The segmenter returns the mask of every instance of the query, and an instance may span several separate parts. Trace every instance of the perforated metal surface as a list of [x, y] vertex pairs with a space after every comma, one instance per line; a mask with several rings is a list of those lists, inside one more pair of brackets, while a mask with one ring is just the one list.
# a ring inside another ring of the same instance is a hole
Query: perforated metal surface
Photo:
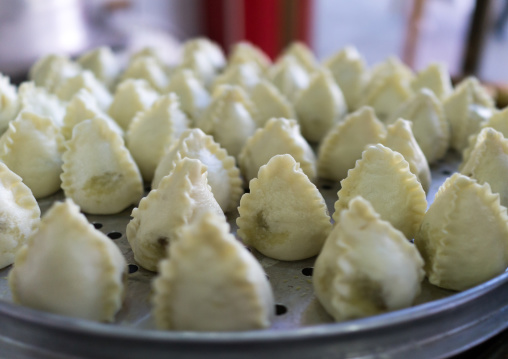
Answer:
[[[254, 253], [266, 271], [275, 294], [277, 316], [269, 330], [240, 333], [188, 333], [155, 331], [150, 311], [151, 281], [155, 274], [137, 266], [125, 236], [125, 228], [130, 219], [130, 209], [113, 216], [87, 216], [90, 222], [115, 241], [125, 256], [130, 268], [125, 303], [114, 324], [101, 324], [43, 313], [12, 305], [6, 279], [10, 267], [0, 271], [0, 323], [0, 346], [22, 358], [32, 358], [35, 351], [41, 358], [84, 357], [163, 358], [172, 353], [179, 357], [196, 357], [205, 353], [209, 357], [259, 356], [276, 357], [289, 354], [296, 358], [313, 357], [354, 357], [376, 353], [403, 357], [410, 352], [412, 357], [440, 356], [461, 350], [504, 329], [508, 320], [508, 307], [499, 299], [500, 295], [508, 295], [507, 280], [505, 274], [483, 285], [459, 294], [435, 287], [425, 282], [416, 306], [405, 310], [365, 319], [332, 324], [332, 320], [317, 301], [313, 293], [311, 272], [315, 258], [294, 262], [277, 261]], [[446, 159], [432, 169], [433, 181], [428, 197], [430, 203], [441, 183], [456, 169], [458, 157], [450, 153]], [[333, 214], [333, 205], [337, 198], [338, 184], [320, 180], [317, 184], [324, 196], [329, 209]], [[39, 202], [44, 213], [54, 201], [64, 199], [60, 193]], [[234, 215], [229, 217], [234, 233], [236, 228]], [[480, 307], [483, 302], [488, 304]]]

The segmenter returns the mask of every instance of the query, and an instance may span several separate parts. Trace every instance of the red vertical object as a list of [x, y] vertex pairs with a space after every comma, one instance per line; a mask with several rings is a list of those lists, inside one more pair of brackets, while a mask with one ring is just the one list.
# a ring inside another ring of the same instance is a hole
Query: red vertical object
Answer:
[[224, 4], [223, 0], [205, 0], [202, 9], [204, 12], [204, 17], [203, 15], [205, 33], [208, 38], [220, 44], [223, 48], [227, 48], [225, 41], [224, 35], [223, 26], [225, 20], [224, 15]]
[[297, 0], [298, 4], [298, 14], [296, 34], [296, 39], [305, 43], [310, 46], [311, 42], [312, 16], [312, 11], [313, 7], [312, 0]]
[[243, 0], [244, 4], [245, 34], [245, 39], [260, 47], [265, 53], [273, 59], [279, 53], [281, 44], [282, 25], [281, 6], [282, 8], [281, 0]]

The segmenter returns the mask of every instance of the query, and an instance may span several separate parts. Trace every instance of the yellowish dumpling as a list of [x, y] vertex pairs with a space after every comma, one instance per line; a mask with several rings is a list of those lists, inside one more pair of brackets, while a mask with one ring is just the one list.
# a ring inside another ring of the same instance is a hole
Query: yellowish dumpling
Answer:
[[210, 103], [211, 99], [210, 95], [201, 82], [199, 81], [191, 70], [182, 69], [174, 72], [172, 76], [167, 91], [176, 93], [179, 97], [182, 109], [191, 120], [193, 122], [197, 121], [201, 116]]
[[492, 116], [494, 108], [494, 103], [492, 98], [480, 84], [476, 78], [470, 77], [458, 84], [451, 95], [443, 101], [443, 105], [446, 117], [450, 125], [450, 144], [452, 148], [458, 151], [463, 151], [467, 146], [468, 137], [478, 132], [483, 122]]
[[199, 160], [185, 158], [176, 163], [173, 171], [162, 179], [157, 189], [150, 191], [148, 195], [141, 200], [138, 207], [131, 212], [132, 219], [127, 226], [126, 232], [129, 243], [134, 253], [135, 260], [146, 269], [156, 272], [159, 261], [165, 257], [167, 246], [177, 239], [180, 229], [185, 225], [193, 222], [202, 211], [212, 211], [223, 216], [221, 208], [215, 199], [208, 184], [206, 168]]
[[161, 329], [195, 331], [238, 331], [268, 328], [274, 313], [274, 300], [270, 285], [260, 264], [229, 232], [230, 228], [222, 216], [207, 211], [192, 223], [182, 228], [179, 238], [169, 247], [169, 258], [161, 262], [159, 275], [153, 282], [153, 298], [154, 308], [153, 312], [157, 325]]
[[126, 262], [118, 247], [105, 235], [94, 228], [80, 212], [79, 208], [70, 199], [64, 202], [54, 204], [41, 220], [39, 228], [29, 239], [27, 244], [16, 255], [14, 266], [9, 275], [9, 283], [13, 296], [14, 302], [36, 309], [64, 315], [98, 321], [113, 321], [115, 314], [121, 307], [125, 291], [123, 282], [126, 274]]
[[453, 90], [450, 76], [444, 64], [433, 63], [429, 65], [424, 69], [418, 73], [411, 83], [412, 91], [418, 92], [423, 89], [426, 88], [433, 92], [438, 99], [442, 100], [449, 96]]
[[157, 60], [157, 59], [151, 56], [141, 56], [131, 60], [128, 66], [122, 74], [121, 79], [122, 81], [126, 79], [142, 79], [148, 82], [151, 87], [160, 92], [164, 91], [168, 85], [168, 78], [162, 65]]
[[381, 143], [404, 156], [409, 165], [411, 172], [416, 175], [418, 180], [421, 184], [423, 189], [427, 194], [431, 183], [431, 175], [429, 165], [426, 158], [415, 139], [412, 130], [412, 123], [403, 119], [399, 119], [392, 124], [387, 126], [387, 136]]
[[208, 175], [208, 182], [215, 198], [224, 212], [228, 212], [236, 209], [239, 200], [243, 192], [239, 169], [235, 165], [235, 161], [233, 157], [229, 156], [225, 150], [209, 136], [199, 129], [193, 129], [183, 132], [179, 139], [166, 153], [162, 158], [156, 169], [152, 183], [152, 188], [157, 188], [163, 177], [169, 174], [174, 168], [176, 162], [186, 157], [194, 159], [198, 159], [207, 167]]
[[50, 54], [42, 57], [30, 68], [29, 75], [29, 79], [34, 82], [36, 86], [45, 88], [47, 91], [52, 92], [66, 79], [75, 76], [81, 72], [81, 67], [77, 64], [71, 61], [68, 57], [63, 55]]
[[121, 69], [117, 59], [110, 47], [102, 46], [86, 52], [77, 59], [78, 64], [80, 64], [82, 68], [92, 71], [97, 79], [103, 83], [108, 88], [112, 90], [114, 86]]
[[487, 183], [490, 185], [492, 192], [500, 195], [500, 204], [508, 208], [508, 139], [505, 138], [502, 133], [487, 127], [482, 130], [477, 137], [476, 142], [467, 160], [463, 165], [460, 171], [464, 175], [476, 180], [481, 184]]
[[412, 122], [412, 127], [414, 136], [429, 163], [433, 163], [445, 155], [449, 145], [450, 135], [449, 123], [448, 125], [441, 102], [432, 91], [425, 88], [415, 93], [408, 101], [401, 105], [388, 122], [393, 123], [399, 118], [403, 118]]
[[199, 53], [199, 56], [207, 59], [205, 60], [212, 65], [216, 72], [220, 70], [226, 66], [226, 59], [224, 54], [222, 50], [218, 44], [204, 37], [199, 38], [199, 37], [184, 42], [183, 47], [183, 56], [184, 58], [188, 55], [195, 53]]
[[80, 89], [73, 97], [67, 105], [65, 115], [61, 129], [62, 134], [65, 140], [72, 138], [72, 131], [75, 125], [85, 120], [92, 119], [96, 117], [101, 117], [113, 131], [123, 137], [124, 133], [123, 129], [115, 121], [99, 108], [95, 98], [85, 89]]
[[151, 88], [149, 84], [145, 80], [137, 79], [127, 79], [119, 84], [116, 89], [112, 103], [107, 113], [126, 131], [137, 112], [148, 109], [156, 100], [159, 96], [157, 92]]
[[95, 78], [95, 75], [90, 71], [86, 70], [73, 77], [68, 78], [58, 86], [55, 92], [60, 99], [64, 101], [70, 101], [75, 94], [82, 89], [86, 89], [96, 100], [98, 105], [103, 111], [107, 111], [113, 100], [112, 96], [107, 88]]
[[357, 160], [361, 158], [362, 153], [367, 145], [372, 144], [380, 143], [386, 134], [386, 130], [383, 125], [377, 118], [372, 108], [368, 107], [362, 107], [355, 112], [348, 115], [343, 122], [338, 123], [331, 129], [323, 140], [319, 149], [318, 164], [318, 173], [319, 177], [331, 180], [339, 181], [347, 177], [348, 171], [354, 167]]
[[20, 111], [25, 110], [36, 114], [40, 116], [50, 118], [56, 126], [61, 127], [63, 123], [63, 119], [65, 114], [65, 104], [56, 96], [50, 93], [44, 88], [35, 86], [34, 82], [25, 82], [20, 85], [18, 91], [18, 97], [20, 105]]
[[143, 185], [140, 172], [127, 149], [121, 136], [111, 130], [102, 118], [97, 118], [81, 122], [74, 127], [72, 138], [65, 143], [66, 150], [63, 156], [62, 175], [62, 188], [67, 198], [71, 198], [84, 212], [92, 214], [111, 214], [120, 212], [131, 205], [136, 205], [143, 195]]
[[4, 163], [0, 162], [0, 198], [3, 198], [0, 202], [0, 269], [6, 267], [14, 262], [15, 255], [20, 248], [38, 227], [40, 216], [40, 210], [36, 201], [30, 189], [23, 183], [21, 178], [9, 169]]
[[284, 57], [270, 68], [268, 72], [268, 77], [272, 82], [288, 100], [294, 104], [296, 99], [302, 90], [306, 89], [309, 85], [310, 81], [310, 75], [298, 62], [294, 57], [290, 56], [291, 57]]
[[246, 245], [251, 246], [266, 256], [276, 259], [289, 261], [305, 259], [317, 255], [320, 251], [327, 236], [331, 229], [330, 217], [323, 197], [315, 186], [302, 171], [299, 165], [289, 154], [275, 156], [265, 165], [260, 168], [258, 178], [251, 180], [249, 185], [250, 193], [245, 193], [242, 197], [238, 208], [239, 214], [237, 221], [238, 229], [237, 233]]
[[415, 246], [406, 239], [403, 234], [386, 221], [382, 220], [380, 216], [366, 200], [361, 197], [355, 197], [350, 201], [348, 209], [341, 212], [337, 224], [328, 237], [322, 250], [315, 263], [313, 274], [313, 282], [316, 295], [328, 313], [332, 315], [336, 321], [341, 321], [374, 315], [411, 306], [420, 291], [420, 284], [424, 276], [423, 261]]
[[5, 76], [0, 73], [0, 135], [6, 130], [10, 121], [14, 120], [19, 111], [20, 104], [18, 98], [17, 90], [15, 86], [10, 83], [10, 77]]
[[314, 153], [312, 149], [302, 136], [300, 132], [300, 128], [296, 120], [281, 118], [271, 118], [262, 129], [258, 129], [253, 136], [249, 138], [238, 158], [239, 165], [244, 178], [247, 182], [256, 177], [261, 166], [266, 164], [275, 155], [289, 154], [299, 163], [302, 170], [309, 178], [312, 182], [316, 177], [316, 161]]
[[250, 98], [255, 107], [256, 111], [254, 117], [257, 127], [263, 127], [270, 118], [296, 118], [296, 114], [292, 105], [280, 91], [272, 84], [266, 80], [262, 80], [255, 86], [254, 86], [250, 93]]
[[270, 66], [271, 62], [269, 58], [260, 48], [256, 46], [251, 43], [244, 41], [240, 41], [233, 46], [228, 60], [228, 67], [234, 66], [248, 62], [254, 62], [260, 69], [264, 71]]
[[24, 110], [9, 124], [9, 128], [0, 138], [0, 160], [4, 163], [14, 172], [22, 178], [24, 183], [30, 188], [36, 198], [42, 198], [51, 195], [60, 189], [60, 177], [62, 161], [61, 156], [63, 139], [59, 128], [49, 119]]
[[427, 207], [426, 195], [418, 179], [411, 171], [408, 163], [401, 154], [390, 149], [380, 144], [373, 146], [368, 146], [362, 155], [362, 159], [357, 162], [355, 167], [348, 172], [348, 177], [341, 181], [341, 188], [338, 193], [339, 198], [335, 204], [335, 212], [332, 218], [338, 223], [341, 212], [349, 207], [349, 203], [355, 196], [361, 196], [369, 202], [382, 219], [390, 222], [394, 228], [398, 229], [409, 239], [413, 238], [419, 228]]
[[294, 41], [284, 50], [281, 57], [293, 56], [298, 62], [307, 72], [311, 73], [316, 70], [318, 66], [318, 62], [315, 56], [312, 51], [304, 42]]
[[241, 87], [236, 86], [222, 85], [216, 89], [213, 100], [200, 119], [195, 124], [206, 133], [212, 136], [216, 142], [220, 143], [221, 147], [225, 148], [229, 154], [235, 157], [239, 154], [248, 138], [252, 136], [256, 129], [256, 124], [254, 120], [254, 107], [248, 96]]
[[347, 46], [342, 50], [325, 61], [324, 66], [328, 68], [332, 74], [335, 80], [341, 89], [348, 107], [350, 111], [357, 109], [362, 93], [368, 81], [369, 77], [365, 60], [355, 47], [351, 46]]
[[230, 65], [226, 68], [224, 72], [217, 76], [213, 82], [212, 87], [213, 92], [219, 87], [223, 85], [233, 85], [238, 86], [242, 88], [246, 91], [250, 91], [261, 79], [261, 71], [255, 62], [246, 62], [240, 64], [234, 65]]
[[412, 70], [407, 66], [400, 61], [400, 59], [394, 56], [390, 56], [384, 61], [375, 65], [370, 71], [370, 76], [368, 86], [369, 88], [374, 87], [384, 82], [388, 78], [396, 77], [398, 82], [402, 82], [408, 84], [412, 82], [414, 78], [414, 74]]
[[126, 135], [127, 146], [138, 166], [145, 181], [152, 181], [155, 170], [166, 150], [171, 144], [175, 142], [184, 131], [188, 129], [189, 121], [187, 117], [180, 109], [180, 105], [178, 97], [175, 93], [171, 93], [162, 96], [148, 109], [138, 113], [131, 123], [128, 131]]
[[500, 205], [498, 194], [493, 194], [488, 184], [480, 185], [474, 180], [457, 173], [451, 177], [442, 185], [424, 218], [419, 232], [415, 238], [415, 244], [425, 260], [425, 270], [431, 284], [448, 289], [457, 290], [464, 290], [479, 284], [505, 272], [508, 265], [508, 219], [506, 207]]
[[295, 101], [295, 108], [302, 131], [303, 136], [310, 142], [319, 142], [333, 126], [336, 123], [347, 113], [348, 109], [341, 91], [329, 71], [323, 69], [315, 73], [312, 77], [308, 87], [301, 91]]

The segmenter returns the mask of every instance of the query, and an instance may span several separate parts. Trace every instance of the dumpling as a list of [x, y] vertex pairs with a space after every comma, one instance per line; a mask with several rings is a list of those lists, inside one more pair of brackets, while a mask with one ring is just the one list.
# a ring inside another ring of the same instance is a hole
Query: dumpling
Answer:
[[26, 111], [22, 111], [15, 120], [10, 123], [8, 129], [0, 138], [0, 160], [4, 163], [14, 172], [22, 178], [24, 183], [30, 188], [35, 198], [42, 198], [57, 192], [60, 188], [60, 177], [62, 162], [61, 155], [63, 148], [63, 138], [58, 127], [48, 118]]
[[508, 207], [508, 139], [505, 138], [502, 133], [487, 127], [482, 130], [477, 137], [476, 142], [467, 160], [462, 167], [460, 171], [464, 175], [476, 180], [481, 184], [488, 183], [493, 193], [498, 193], [500, 196], [500, 202], [502, 206]]
[[97, 80], [91, 71], [86, 70], [75, 76], [68, 78], [58, 86], [55, 92], [60, 99], [64, 101], [70, 101], [76, 93], [77, 93], [82, 89], [86, 89], [96, 100], [98, 105], [103, 111], [107, 111], [113, 100], [113, 98], [108, 89], [102, 83]]
[[294, 57], [298, 62], [308, 73], [312, 73], [316, 70], [318, 66], [318, 62], [315, 56], [309, 47], [305, 43], [297, 41], [294, 41], [284, 50], [281, 57], [285, 57], [290, 56]]
[[16, 87], [10, 83], [10, 77], [5, 76], [0, 73], [0, 135], [6, 130], [10, 121], [14, 120], [19, 111], [20, 106]]
[[194, 159], [198, 159], [207, 167], [208, 175], [208, 182], [215, 198], [224, 212], [228, 212], [236, 209], [239, 200], [243, 192], [239, 169], [235, 165], [235, 161], [233, 157], [229, 156], [225, 150], [209, 136], [199, 129], [193, 129], [183, 132], [179, 139], [166, 153], [162, 158], [156, 169], [152, 183], [152, 188], [157, 188], [163, 177], [169, 174], [174, 168], [176, 162], [186, 157]]
[[102, 118], [98, 117], [93, 119], [83, 121], [74, 127], [72, 138], [65, 143], [66, 149], [62, 157], [63, 161], [62, 170], [62, 188], [67, 198], [71, 198], [84, 212], [92, 214], [112, 214], [120, 212], [131, 205], [136, 205], [143, 195], [143, 185], [141, 175], [134, 161], [125, 146], [122, 138], [116, 132], [112, 131]]
[[392, 124], [387, 126], [387, 136], [381, 143], [394, 151], [398, 152], [403, 155], [407, 162], [409, 163], [410, 171], [417, 176], [418, 181], [421, 183], [423, 189], [427, 193], [430, 187], [431, 181], [431, 175], [429, 165], [426, 158], [415, 139], [412, 130], [412, 123], [403, 119], [399, 119]]
[[317, 255], [320, 251], [327, 236], [331, 229], [330, 217], [324, 199], [316, 187], [301, 170], [299, 164], [288, 154], [274, 156], [266, 165], [260, 168], [258, 177], [250, 181], [250, 193], [245, 193], [242, 197], [238, 208], [239, 216], [236, 222], [238, 226], [237, 234], [246, 245], [253, 247], [264, 255], [275, 259], [289, 261], [305, 259]]
[[397, 230], [388, 222], [381, 219], [379, 214], [375, 212], [370, 203], [361, 197], [355, 197], [350, 201], [348, 209], [341, 212], [336, 225], [328, 237], [321, 252], [316, 261], [313, 272], [313, 284], [316, 295], [328, 313], [332, 315], [336, 321], [341, 321], [374, 315], [411, 306], [420, 291], [420, 284], [424, 277], [423, 260], [414, 245], [408, 241], [401, 232]]
[[78, 64], [80, 64], [83, 69], [87, 69], [94, 73], [95, 77], [111, 90], [113, 89], [118, 76], [121, 70], [120, 65], [116, 57], [110, 47], [102, 46], [86, 52], [77, 59]]
[[370, 76], [369, 81], [367, 87], [376, 87], [384, 82], [389, 78], [396, 78], [397, 82], [401, 82], [405, 84], [408, 84], [412, 82], [414, 78], [414, 73], [410, 68], [400, 61], [400, 59], [394, 56], [390, 56], [384, 61], [375, 65], [370, 71]]
[[448, 122], [445, 116], [441, 102], [432, 91], [424, 88], [415, 93], [408, 101], [401, 105], [388, 122], [393, 123], [399, 118], [403, 118], [412, 122], [414, 136], [429, 163], [433, 163], [445, 155], [449, 145], [450, 137], [450, 131]]
[[258, 129], [253, 136], [249, 138], [238, 158], [239, 165], [245, 181], [248, 182], [256, 177], [261, 166], [265, 165], [274, 155], [290, 154], [300, 165], [301, 170], [306, 174], [311, 181], [315, 180], [316, 176], [316, 161], [314, 153], [312, 149], [302, 136], [300, 132], [300, 128], [296, 120], [281, 118], [271, 118], [262, 129]]
[[176, 93], [179, 97], [182, 109], [191, 120], [193, 122], [197, 121], [201, 116], [210, 103], [211, 99], [210, 95], [201, 82], [199, 81], [191, 70], [182, 69], [174, 72], [172, 76], [167, 91]]
[[176, 239], [181, 228], [185, 225], [193, 222], [202, 211], [212, 211], [223, 216], [221, 208], [215, 199], [208, 185], [206, 167], [199, 160], [186, 158], [176, 163], [172, 172], [163, 178], [157, 189], [150, 191], [148, 195], [141, 200], [138, 207], [131, 212], [132, 219], [127, 226], [126, 232], [129, 243], [133, 251], [135, 260], [144, 268], [151, 271], [157, 271], [158, 262], [165, 257], [167, 247]]
[[361, 158], [362, 153], [367, 145], [380, 143], [386, 135], [386, 130], [382, 123], [378, 120], [372, 108], [368, 107], [362, 107], [353, 113], [349, 114], [342, 122], [335, 124], [323, 140], [320, 146], [317, 166], [319, 177], [331, 180], [339, 181], [347, 177], [348, 171], [354, 167], [357, 160]]
[[255, 107], [256, 111], [254, 117], [257, 127], [263, 127], [270, 118], [288, 118], [292, 119], [296, 118], [296, 114], [292, 105], [280, 91], [272, 84], [266, 80], [261, 80], [257, 85], [253, 87], [250, 93], [250, 98]]
[[223, 217], [210, 212], [206, 212], [190, 224], [182, 228], [179, 238], [169, 247], [169, 258], [161, 262], [159, 276], [153, 281], [153, 312], [157, 325], [161, 329], [192, 331], [236, 331], [268, 328], [274, 313], [274, 300], [272, 290], [261, 266], [257, 261], [229, 232], [229, 227]]
[[294, 104], [296, 99], [300, 93], [302, 91], [308, 87], [310, 82], [310, 75], [298, 62], [294, 57], [284, 57], [271, 67], [268, 72], [268, 77], [272, 82], [288, 100]]
[[175, 93], [171, 93], [162, 96], [148, 109], [137, 114], [131, 123], [128, 131], [126, 135], [127, 146], [138, 166], [145, 181], [152, 181], [155, 170], [166, 150], [172, 143], [176, 142], [179, 137], [189, 127], [189, 120], [185, 114], [180, 110], [180, 103], [178, 97]]
[[324, 62], [324, 66], [329, 69], [340, 88], [344, 96], [347, 106], [350, 111], [357, 109], [362, 92], [367, 84], [369, 77], [366, 63], [362, 55], [358, 52], [356, 48], [352, 46], [348, 46]]
[[150, 86], [159, 92], [163, 92], [168, 86], [168, 78], [162, 66], [153, 56], [141, 56], [132, 60], [121, 76], [121, 81], [128, 79], [141, 79], [147, 81]]
[[80, 73], [82, 69], [79, 65], [72, 61], [66, 56], [62, 55], [51, 54], [42, 57], [29, 69], [29, 79], [34, 82], [36, 86], [45, 88], [47, 91], [52, 92], [66, 79], [74, 76]]
[[482, 123], [486, 121], [493, 114], [494, 104], [493, 100], [476, 78], [470, 77], [458, 84], [451, 95], [443, 101], [443, 105], [446, 117], [450, 125], [450, 135], [451, 147], [458, 151], [462, 151], [467, 147], [467, 143], [469, 136], [478, 132]]
[[0, 162], [0, 198], [3, 198], [0, 202], [0, 269], [5, 267], [13, 263], [16, 253], [38, 227], [40, 216], [40, 209], [30, 189], [23, 183], [21, 178], [9, 169], [4, 163]]
[[97, 321], [113, 321], [115, 314], [121, 307], [124, 295], [124, 281], [127, 266], [124, 258], [118, 247], [105, 235], [94, 228], [80, 212], [79, 208], [69, 199], [64, 202], [55, 203], [42, 218], [38, 231], [29, 238], [28, 242], [16, 255], [14, 266], [9, 275], [9, 283], [13, 296], [14, 302], [36, 309], [69, 316]]
[[426, 88], [433, 92], [438, 99], [442, 100], [449, 96], [452, 92], [452, 85], [450, 76], [445, 66], [446, 65], [434, 63], [429, 65], [424, 69], [418, 73], [411, 83], [411, 86], [414, 92], [418, 92], [423, 89]]
[[239, 65], [248, 62], [253, 62], [263, 71], [267, 69], [270, 65], [271, 61], [267, 55], [258, 47], [246, 41], [240, 41], [233, 45], [228, 61], [228, 67], [233, 66]]
[[187, 55], [194, 53], [199, 53], [201, 57], [207, 58], [205, 60], [212, 65], [216, 72], [220, 71], [222, 69], [226, 66], [226, 59], [224, 53], [219, 45], [209, 39], [202, 37], [198, 37], [184, 42], [183, 47], [183, 55], [184, 59]]
[[348, 172], [348, 177], [341, 181], [341, 188], [338, 193], [339, 198], [335, 204], [335, 212], [332, 218], [338, 223], [341, 212], [349, 207], [349, 203], [355, 196], [361, 196], [369, 202], [382, 219], [390, 222], [394, 228], [398, 229], [409, 239], [413, 239], [419, 228], [427, 207], [426, 195], [418, 179], [411, 171], [408, 163], [401, 154], [390, 149], [380, 144], [373, 146], [368, 146], [362, 155], [362, 159], [357, 162], [355, 167]]
[[50, 93], [44, 88], [35, 86], [34, 82], [23, 82], [18, 89], [18, 97], [20, 105], [20, 112], [24, 110], [34, 113], [42, 117], [49, 117], [56, 126], [61, 127], [63, 123], [63, 119], [65, 114], [65, 104], [56, 96]]
[[241, 64], [233, 65], [229, 65], [225, 70], [225, 71], [216, 77], [212, 84], [212, 93], [220, 86], [225, 85], [233, 85], [238, 86], [242, 88], [248, 92], [261, 80], [261, 71], [257, 65], [253, 62], [246, 62]]
[[137, 112], [145, 110], [152, 106], [152, 105], [159, 96], [157, 92], [151, 88], [149, 84], [145, 80], [137, 79], [127, 79], [119, 84], [116, 89], [112, 103], [107, 113], [126, 131]]
[[253, 135], [257, 127], [254, 121], [254, 106], [242, 88], [237, 86], [224, 85], [217, 88], [211, 103], [202, 116], [195, 124], [206, 133], [213, 136], [214, 140], [227, 150], [228, 153], [236, 158], [244, 146], [248, 138]]
[[429, 208], [423, 220], [420, 230], [415, 238], [415, 244], [425, 260], [425, 270], [429, 279], [430, 283], [443, 288], [455, 290], [464, 290], [488, 280], [504, 272], [508, 266], [508, 217], [506, 207], [500, 206], [499, 194], [493, 194], [488, 184], [480, 185], [474, 180], [457, 173], [446, 180], [437, 193], [434, 201]]
[[119, 126], [117, 122], [115, 121], [99, 108], [95, 98], [85, 89], [80, 89], [73, 97], [67, 105], [65, 115], [61, 129], [62, 134], [65, 140], [69, 140], [72, 136], [72, 131], [75, 125], [85, 120], [92, 119], [96, 117], [101, 117], [113, 131], [124, 137], [124, 130]]
[[329, 71], [323, 69], [315, 73], [312, 77], [308, 87], [301, 91], [295, 101], [295, 108], [302, 131], [303, 136], [310, 142], [319, 142], [333, 126], [336, 123], [347, 113], [348, 109], [341, 91]]

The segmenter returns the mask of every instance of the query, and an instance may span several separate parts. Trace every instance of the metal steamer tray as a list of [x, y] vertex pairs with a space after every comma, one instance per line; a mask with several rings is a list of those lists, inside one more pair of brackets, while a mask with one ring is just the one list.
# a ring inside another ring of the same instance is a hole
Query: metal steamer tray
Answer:
[[[0, 271], [0, 357], [5, 358], [152, 358], [194, 358], [198, 357], [217, 358], [355, 358], [359, 357], [422, 358], [439, 358], [463, 351], [508, 328], [508, 273], [503, 274], [485, 283], [466, 291], [458, 293], [441, 289], [424, 282], [422, 292], [415, 307], [357, 320], [335, 323], [318, 302], [313, 293], [311, 280], [314, 258], [293, 262], [277, 261], [255, 253], [265, 270], [275, 294], [277, 314], [270, 329], [246, 332], [214, 333], [159, 331], [155, 329], [150, 311], [151, 281], [154, 274], [137, 266], [125, 236], [125, 229], [130, 217], [131, 208], [120, 214], [111, 216], [87, 216], [90, 221], [119, 245], [129, 264], [127, 292], [124, 305], [113, 324], [98, 323], [41, 312], [12, 304], [7, 279], [10, 267]], [[440, 185], [456, 168], [459, 156], [450, 152], [445, 159], [432, 168], [433, 182], [427, 198], [431, 201]], [[327, 181], [319, 181], [318, 185], [332, 214], [339, 184]], [[42, 213], [55, 201], [64, 198], [61, 193], [40, 201]], [[229, 218], [233, 230], [236, 215]]]

